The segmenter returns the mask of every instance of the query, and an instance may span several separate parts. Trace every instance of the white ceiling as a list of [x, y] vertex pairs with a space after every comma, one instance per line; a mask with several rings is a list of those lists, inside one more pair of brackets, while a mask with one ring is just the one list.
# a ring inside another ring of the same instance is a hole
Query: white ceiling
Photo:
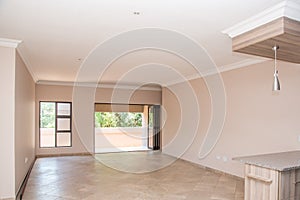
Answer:
[[[22, 40], [19, 50], [37, 81], [74, 81], [81, 64], [91, 51], [99, 44], [112, 37], [125, 31], [148, 27], [154, 27], [176, 31], [188, 36], [204, 47], [218, 67], [231, 66], [256, 58], [231, 52], [231, 39], [221, 31], [281, 2], [281, 0], [205, 0], [127, 0], [16, 0], [0, 0], [0, 38], [5, 38]], [[181, 75], [187, 77], [193, 76], [196, 72], [188, 63], [178, 57], [166, 52], [154, 50], [142, 50], [125, 55], [116, 60], [105, 73], [101, 80], [103, 82], [115, 82], [125, 75], [121, 80], [125, 83], [154, 83], [165, 84], [176, 80]], [[137, 11], [139, 15], [132, 14]]]

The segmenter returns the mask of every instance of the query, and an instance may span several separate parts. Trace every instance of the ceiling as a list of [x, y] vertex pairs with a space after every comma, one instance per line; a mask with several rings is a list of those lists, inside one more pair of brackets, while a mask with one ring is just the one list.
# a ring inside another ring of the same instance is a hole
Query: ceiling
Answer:
[[[205, 48], [217, 66], [221, 68], [250, 63], [254, 61], [259, 61], [259, 58], [231, 52], [231, 39], [221, 31], [281, 2], [281, 0], [244, 0], [242, 4], [240, 0], [215, 0], [211, 1], [183, 0], [90, 0], [4, 0], [0, 0], [0, 38], [23, 40], [18, 49], [36, 81], [60, 81], [71, 82], [76, 80], [76, 76], [81, 65], [87, 59], [90, 52], [98, 45], [118, 34], [132, 30], [150, 27], [172, 30], [183, 34], [192, 39]], [[180, 76], [193, 77], [196, 71], [190, 64], [172, 53], [153, 49], [144, 49], [131, 52], [116, 59], [105, 72], [101, 78], [101, 82], [112, 83], [122, 80], [124, 84], [157, 83], [161, 85], [176, 81]], [[87, 79], [88, 82], [99, 81]]]

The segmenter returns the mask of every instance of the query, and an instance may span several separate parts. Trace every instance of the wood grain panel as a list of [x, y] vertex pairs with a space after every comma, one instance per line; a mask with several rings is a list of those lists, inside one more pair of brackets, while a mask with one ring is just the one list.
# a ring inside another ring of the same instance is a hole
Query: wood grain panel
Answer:
[[245, 166], [245, 200], [278, 200], [278, 189], [279, 185], [278, 183], [279, 173], [278, 171], [265, 168], [247, 164]]
[[274, 58], [274, 52], [271, 48], [275, 45], [278, 45], [279, 47], [277, 58], [284, 61], [295, 63], [300, 63], [300, 22], [290, 19], [286, 17], [282, 17], [275, 20], [250, 31], [233, 38], [233, 45], [232, 47], [233, 51], [259, 56], [270, 58]]

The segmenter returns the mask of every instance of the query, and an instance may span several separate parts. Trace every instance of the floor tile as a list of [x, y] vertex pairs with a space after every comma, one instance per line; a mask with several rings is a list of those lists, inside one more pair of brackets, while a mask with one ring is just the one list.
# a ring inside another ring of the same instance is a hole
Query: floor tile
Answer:
[[114, 153], [91, 156], [78, 156], [41, 158], [37, 159], [30, 176], [23, 197], [24, 200], [79, 200], [77, 199], [92, 200], [104, 199], [107, 200], [150, 200], [154, 199], [169, 200], [180, 200], [187, 199], [192, 200], [196, 199], [203, 200], [239, 200], [243, 199], [244, 192], [244, 185], [242, 180], [234, 177], [210, 171], [189, 162], [167, 156], [160, 153], [148, 152], [130, 152], [128, 153]]

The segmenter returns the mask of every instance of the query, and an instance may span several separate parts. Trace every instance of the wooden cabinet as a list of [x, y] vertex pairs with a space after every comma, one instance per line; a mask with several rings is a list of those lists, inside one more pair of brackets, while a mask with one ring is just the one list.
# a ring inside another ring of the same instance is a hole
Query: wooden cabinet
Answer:
[[300, 169], [291, 169], [291, 170], [280, 172], [279, 181], [279, 199], [286, 200], [300, 200]]
[[245, 200], [278, 200], [279, 178], [279, 172], [274, 170], [269, 169], [260, 167], [253, 165], [246, 164], [245, 167]]
[[300, 200], [300, 169], [291, 169], [287, 171], [280, 171], [249, 164], [245, 164], [245, 200]]

